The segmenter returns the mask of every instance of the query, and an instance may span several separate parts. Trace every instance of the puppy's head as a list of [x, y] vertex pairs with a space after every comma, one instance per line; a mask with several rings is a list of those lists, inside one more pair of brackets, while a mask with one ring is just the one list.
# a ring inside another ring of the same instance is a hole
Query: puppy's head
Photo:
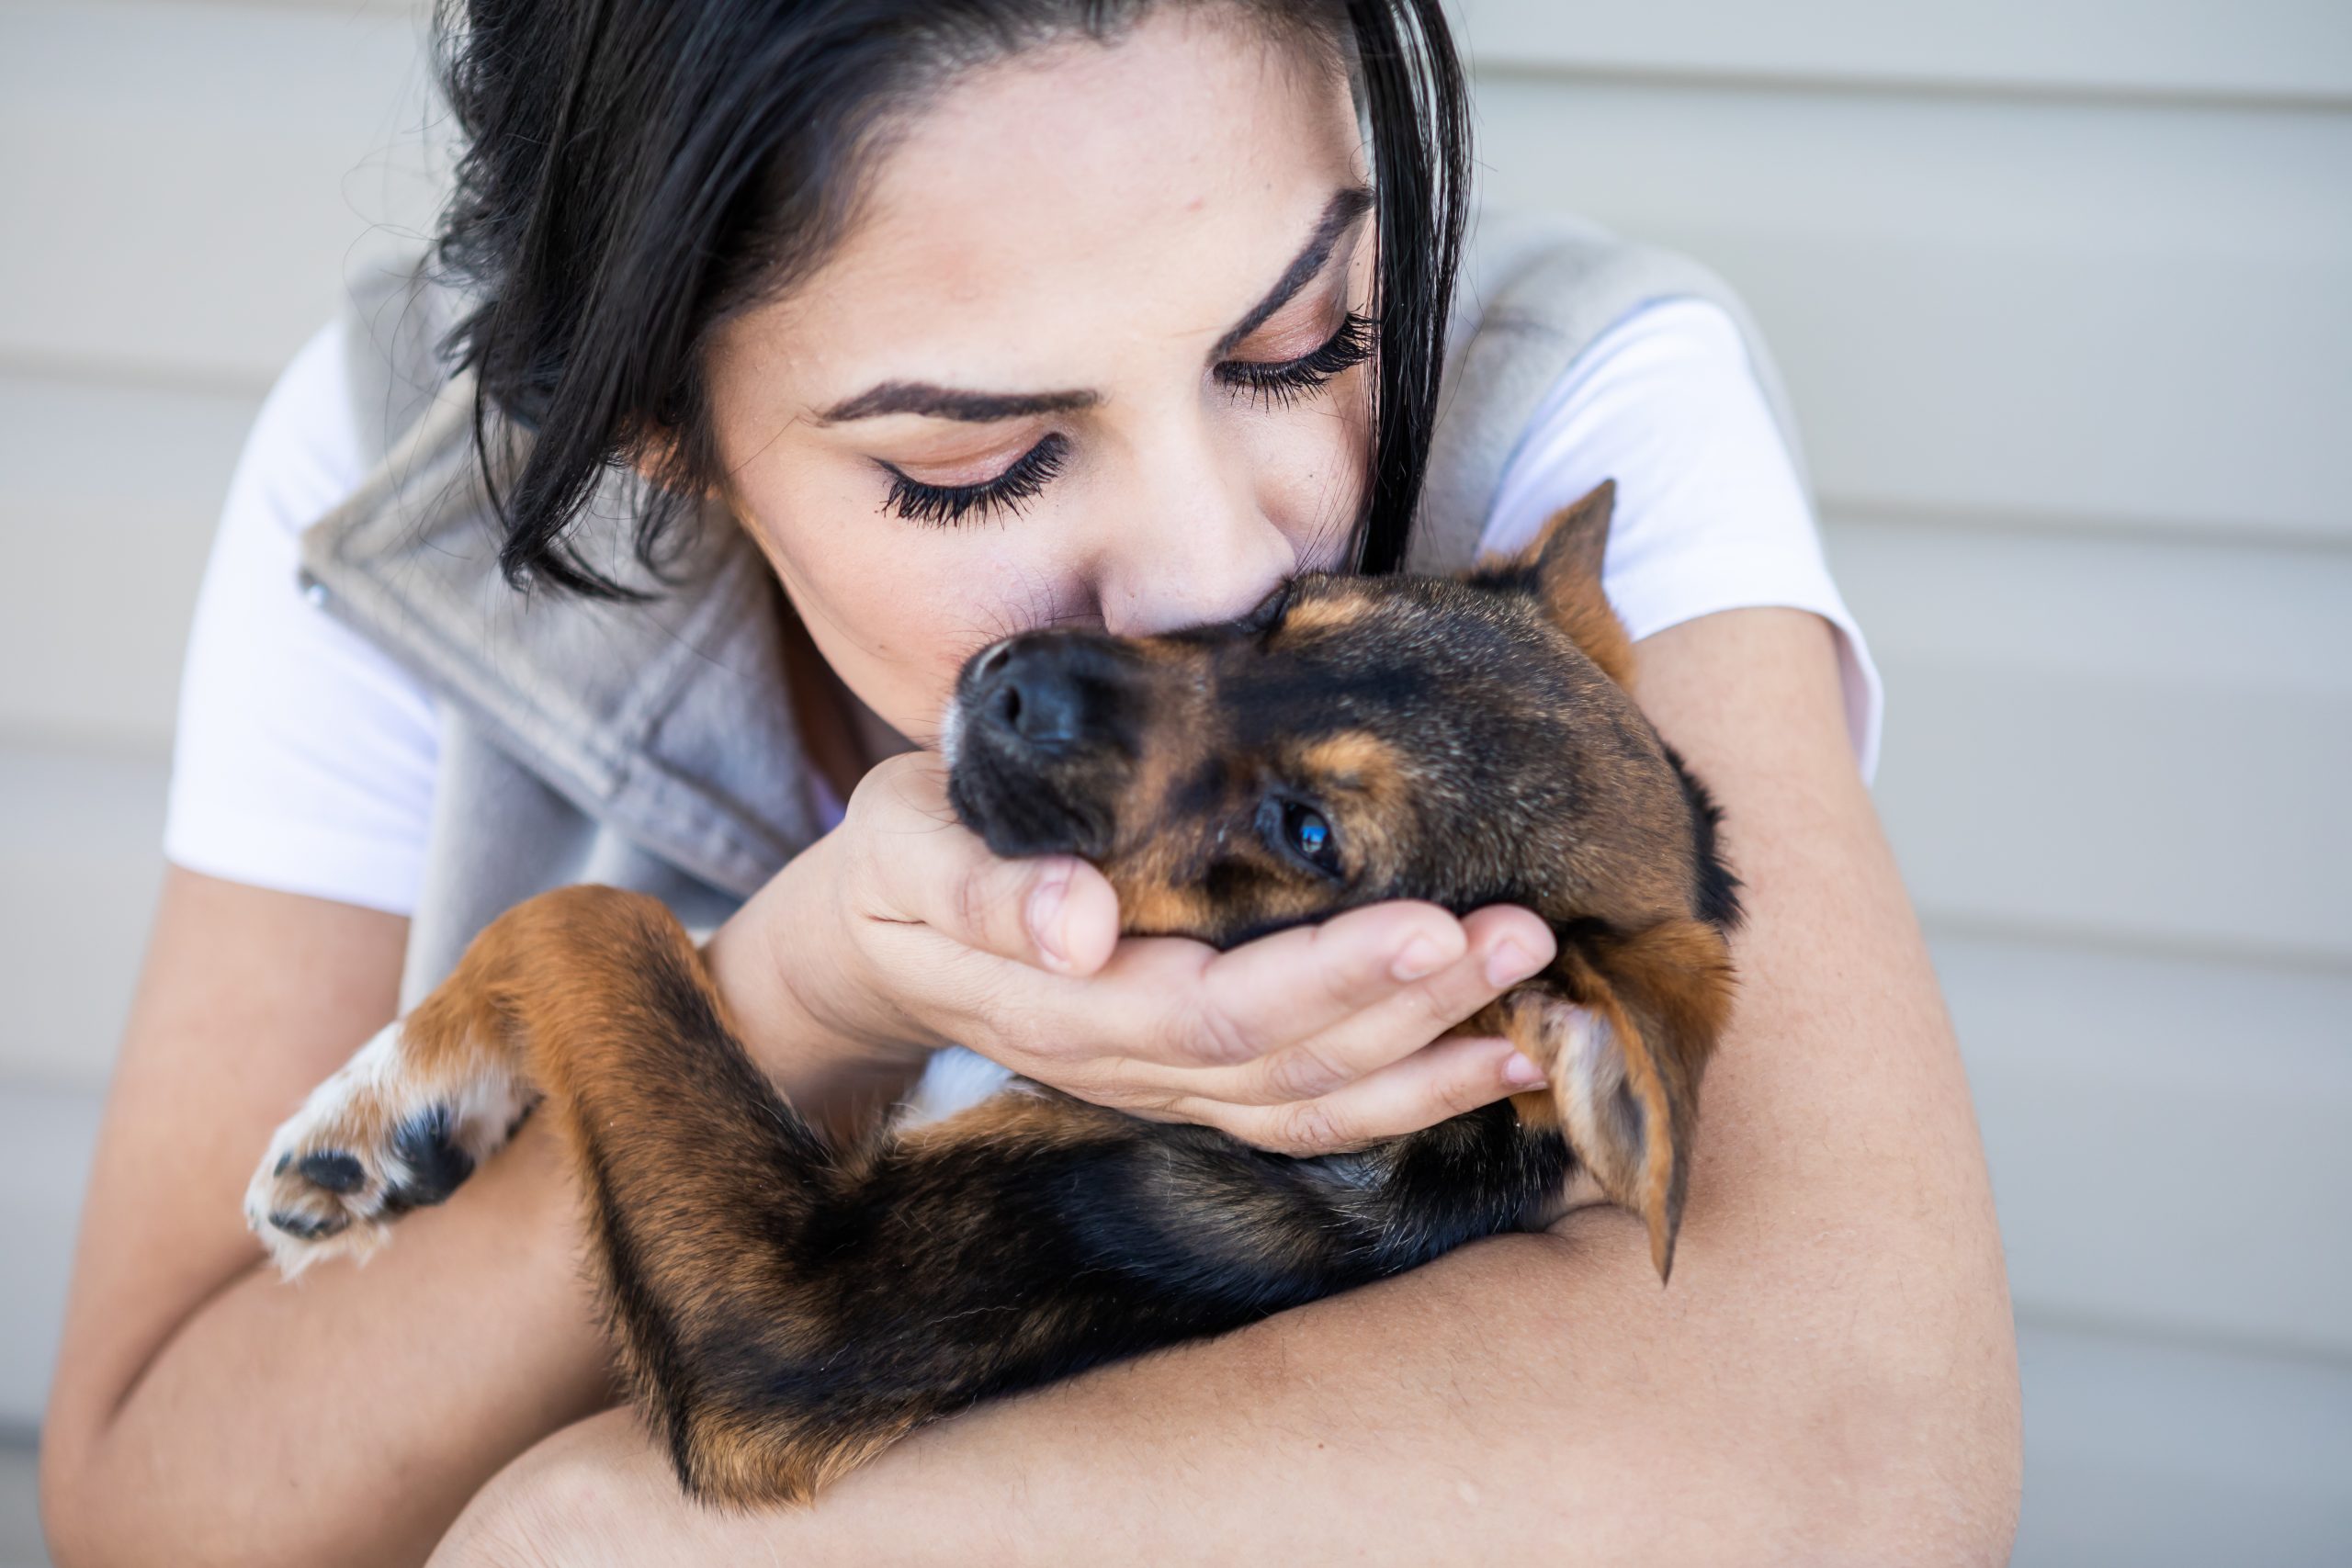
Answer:
[[1736, 885], [1718, 855], [1713, 808], [1625, 692], [1631, 650], [1599, 587], [1612, 493], [1607, 485], [1560, 514], [1525, 554], [1455, 579], [1300, 576], [1241, 620], [1142, 639], [1067, 631], [1023, 634], [980, 651], [961, 674], [949, 728], [953, 801], [965, 822], [1001, 855], [1074, 852], [1099, 864], [1117, 891], [1130, 932], [1192, 936], [1221, 946], [1373, 901], [1413, 897], [1464, 912], [1490, 902], [1521, 903], [1550, 921], [1561, 945], [1554, 965], [1506, 1000], [1512, 1034], [1552, 1072], [1555, 1107], [1571, 1146], [1613, 1200], [1645, 1217], [1661, 1274], [1668, 1268], [1681, 1205], [1699, 1077], [1728, 1009], [1730, 971], [1724, 934], [1737, 918]]

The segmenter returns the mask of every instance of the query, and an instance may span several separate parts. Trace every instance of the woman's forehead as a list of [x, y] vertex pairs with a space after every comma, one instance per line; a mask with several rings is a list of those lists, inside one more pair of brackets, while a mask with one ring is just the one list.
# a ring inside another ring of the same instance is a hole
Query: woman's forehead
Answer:
[[1340, 191], [1364, 180], [1361, 145], [1346, 85], [1304, 51], [1173, 6], [1112, 43], [1070, 39], [965, 73], [894, 131], [868, 175], [852, 230], [828, 261], [785, 301], [748, 314], [728, 333], [728, 350], [787, 366], [811, 408], [875, 378], [917, 378], [946, 385], [1049, 387], [1124, 355], [1215, 340], [1254, 305], [1294, 259]]

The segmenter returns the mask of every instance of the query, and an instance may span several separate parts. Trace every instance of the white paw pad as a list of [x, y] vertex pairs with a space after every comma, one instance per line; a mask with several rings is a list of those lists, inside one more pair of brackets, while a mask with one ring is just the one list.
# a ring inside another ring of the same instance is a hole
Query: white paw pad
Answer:
[[247, 1224], [265, 1242], [282, 1273], [290, 1278], [312, 1263], [344, 1254], [363, 1258], [387, 1239], [388, 1224], [409, 1210], [441, 1202], [505, 1141], [526, 1106], [520, 1085], [506, 1075], [452, 1085], [425, 1082], [405, 1061], [399, 1024], [389, 1025], [311, 1095], [301, 1109], [277, 1130], [248, 1189], [244, 1207]]

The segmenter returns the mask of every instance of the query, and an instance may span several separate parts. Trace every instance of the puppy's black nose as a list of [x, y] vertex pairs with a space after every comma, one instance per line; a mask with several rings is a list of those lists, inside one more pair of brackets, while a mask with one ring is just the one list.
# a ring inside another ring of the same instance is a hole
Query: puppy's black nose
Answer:
[[1080, 681], [1064, 651], [1051, 644], [1017, 644], [992, 649], [975, 670], [975, 707], [998, 728], [1044, 751], [1067, 750], [1081, 737], [1084, 722], [1084, 694]]

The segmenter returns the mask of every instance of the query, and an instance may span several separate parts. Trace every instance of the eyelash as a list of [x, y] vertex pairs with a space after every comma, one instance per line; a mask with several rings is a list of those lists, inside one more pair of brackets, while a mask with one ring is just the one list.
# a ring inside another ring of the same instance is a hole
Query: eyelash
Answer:
[[1377, 349], [1377, 320], [1367, 313], [1350, 311], [1337, 333], [1320, 347], [1299, 358], [1273, 365], [1236, 362], [1219, 366], [1215, 373], [1223, 383], [1249, 393], [1253, 401], [1287, 409], [1315, 392], [1343, 373], [1372, 359]]
[[[977, 513], [1015, 515], [1059, 473], [1068, 457], [1068, 440], [1056, 432], [1046, 436], [996, 479], [967, 486], [936, 486], [915, 480], [888, 463], [882, 465], [892, 479], [885, 507], [909, 520], [937, 526], [952, 526]], [[1376, 318], [1351, 310], [1330, 340], [1304, 356], [1278, 364], [1228, 363], [1213, 372], [1222, 383], [1247, 393], [1253, 402], [1288, 410], [1340, 376], [1371, 359], [1376, 352]]]
[[1057, 432], [1046, 435], [996, 479], [966, 486], [934, 486], [912, 479], [891, 465], [883, 465], [893, 479], [885, 505], [906, 519], [938, 526], [954, 526], [977, 511], [984, 516], [995, 511], [1016, 516], [1024, 503], [1037, 496], [1062, 468], [1067, 455], [1068, 440]]

